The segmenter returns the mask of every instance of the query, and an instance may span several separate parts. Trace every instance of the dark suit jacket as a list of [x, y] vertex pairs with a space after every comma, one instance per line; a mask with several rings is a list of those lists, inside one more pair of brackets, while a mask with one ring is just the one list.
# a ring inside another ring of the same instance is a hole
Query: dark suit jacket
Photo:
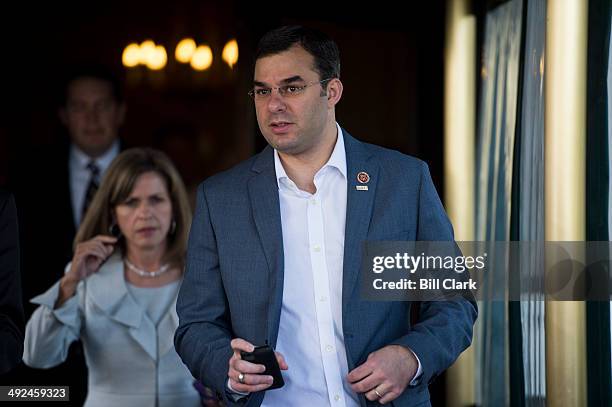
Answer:
[[19, 239], [16, 207], [12, 195], [5, 191], [0, 191], [0, 373], [6, 373], [20, 363], [23, 353], [24, 329], [24, 313], [22, 303], [19, 262]]
[[[26, 303], [26, 316], [30, 316], [36, 307], [29, 303], [30, 299], [44, 292], [63, 276], [66, 264], [73, 258], [73, 243], [76, 232], [74, 221], [70, 185], [69, 160], [70, 143], [66, 142], [50, 148], [21, 155], [30, 158], [25, 162], [17, 164], [13, 170], [10, 178], [11, 188], [15, 193], [15, 198], [20, 220], [22, 273], [24, 277], [24, 299]], [[120, 143], [120, 149], [125, 147]]]
[[35, 305], [29, 303], [30, 299], [44, 292], [63, 276], [65, 267], [72, 257], [72, 245], [76, 232], [72, 212], [68, 164], [69, 144], [65, 144], [45, 151], [38, 151], [28, 154], [32, 159], [20, 164], [11, 176], [11, 182], [14, 192], [20, 220], [22, 258], [22, 273], [24, 277], [24, 296], [27, 317], [34, 311]]
[[[10, 180], [19, 213], [21, 235], [23, 290], [24, 303], [27, 319], [33, 312], [37, 305], [29, 303], [30, 299], [45, 292], [64, 275], [65, 266], [73, 258], [73, 242], [76, 232], [74, 221], [70, 185], [69, 162], [69, 143], [64, 143], [41, 151], [30, 151], [19, 156], [29, 158], [26, 162], [18, 163], [13, 169]], [[48, 370], [31, 369], [22, 364], [10, 377], [0, 377], [0, 382], [15, 384], [58, 385], [70, 385], [70, 405], [82, 405], [85, 399], [87, 388], [87, 372], [81, 342], [74, 342], [71, 346], [66, 362], [59, 366]]]
[[[283, 294], [283, 242], [279, 200], [272, 148], [268, 147], [260, 154], [228, 171], [210, 178], [199, 187], [197, 208], [191, 230], [185, 276], [177, 304], [180, 325], [174, 338], [177, 351], [196, 378], [225, 395], [231, 338], [240, 337], [256, 344], [276, 344]], [[411, 326], [409, 321], [411, 302], [374, 302], [361, 300], [358, 279], [364, 241], [400, 240], [452, 241], [452, 229], [434, 187], [426, 165], [417, 159], [383, 148], [359, 142], [344, 131], [348, 178], [342, 297], [343, 328], [349, 371], [363, 363], [371, 352], [393, 343], [409, 347], [420, 359], [423, 370], [420, 385], [408, 388], [392, 403], [396, 406], [413, 406], [429, 403], [428, 383], [450, 365], [471, 342], [473, 324], [477, 315], [476, 304], [469, 300], [422, 302], [419, 311], [419, 321]], [[368, 191], [358, 191], [356, 176], [361, 171], [367, 172], [371, 178]], [[247, 406], [259, 406], [263, 398], [261, 391], [248, 397]], [[360, 395], [361, 405], [366, 406], [367, 400]]]

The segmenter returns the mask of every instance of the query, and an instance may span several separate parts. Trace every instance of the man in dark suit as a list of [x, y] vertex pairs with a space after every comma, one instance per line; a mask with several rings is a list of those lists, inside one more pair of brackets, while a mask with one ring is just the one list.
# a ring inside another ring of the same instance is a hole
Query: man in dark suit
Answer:
[[[66, 78], [58, 114], [68, 133], [68, 140], [55, 147], [41, 151], [28, 152], [19, 156], [29, 156], [28, 160], [19, 164], [11, 180], [14, 191], [21, 224], [22, 268], [26, 317], [36, 308], [28, 300], [45, 291], [63, 276], [65, 267], [72, 257], [74, 237], [85, 212], [107, 168], [120, 151], [119, 130], [123, 122], [126, 110], [119, 81], [109, 70], [100, 66], [81, 66], [69, 72]], [[70, 385], [70, 398], [74, 405], [82, 405], [86, 393], [87, 373], [79, 342], [72, 346], [66, 362], [62, 365], [44, 372], [22, 367], [17, 373], [20, 383]]]
[[19, 269], [19, 249], [17, 217], [17, 213], [12, 195], [5, 191], [0, 190], [0, 374], [6, 373], [19, 364], [23, 354], [24, 328], [24, 320]]
[[[230, 170], [210, 178], [199, 187], [197, 207], [190, 234], [187, 266], [177, 305], [180, 323], [175, 336], [176, 349], [194, 376], [218, 391], [229, 405], [268, 406], [354, 406], [392, 402], [396, 406], [430, 406], [427, 384], [448, 367], [471, 342], [473, 324], [477, 315], [476, 304], [469, 300], [420, 302], [418, 322], [410, 326], [410, 302], [376, 302], [362, 300], [358, 283], [363, 241], [405, 240], [453, 241], [453, 231], [436, 192], [426, 164], [412, 157], [358, 141], [336, 123], [335, 108], [343, 93], [337, 44], [320, 32], [301, 27], [283, 27], [264, 35], [257, 50], [252, 92], [259, 126], [269, 145], [263, 152]], [[260, 366], [241, 359], [241, 353], [264, 343], [275, 347], [285, 383], [283, 388], [267, 391], [273, 380]]]
[[[44, 291], [62, 276], [67, 263], [73, 256], [73, 240], [84, 213], [105, 171], [120, 150], [119, 129], [124, 120], [125, 110], [120, 84], [114, 75], [103, 67], [95, 66], [77, 67], [70, 72], [64, 83], [64, 89], [58, 114], [67, 131], [68, 140], [52, 148], [29, 153], [33, 158], [20, 168], [15, 186], [17, 206], [21, 216], [23, 234], [22, 239], [24, 254], [24, 273], [28, 276], [25, 291], [25, 301]], [[28, 315], [33, 311], [33, 307], [28, 306]]]

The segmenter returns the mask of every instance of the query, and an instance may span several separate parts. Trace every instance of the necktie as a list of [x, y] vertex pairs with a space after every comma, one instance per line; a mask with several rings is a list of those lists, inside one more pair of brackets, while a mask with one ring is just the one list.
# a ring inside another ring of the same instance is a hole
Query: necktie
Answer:
[[84, 218], [88, 208], [92, 201], [99, 186], [99, 181], [100, 169], [93, 160], [88, 163], [87, 168], [90, 172], [90, 177], [88, 185], [85, 194], [81, 215], [81, 220]]

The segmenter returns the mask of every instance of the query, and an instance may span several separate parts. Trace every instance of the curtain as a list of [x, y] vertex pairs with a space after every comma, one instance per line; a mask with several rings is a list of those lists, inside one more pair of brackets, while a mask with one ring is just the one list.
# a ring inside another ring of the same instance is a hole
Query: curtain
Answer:
[[[478, 116], [476, 214], [476, 239], [482, 241], [510, 241], [510, 224], [514, 142], [516, 127], [518, 88], [518, 78], [520, 59], [522, 12], [522, 0], [511, 0], [487, 12], [485, 20]], [[501, 406], [509, 404], [508, 347], [508, 318], [507, 301], [487, 301], [480, 304], [480, 314], [476, 332], [482, 345], [477, 353], [477, 364], [480, 368], [480, 375], [477, 379], [477, 404], [485, 406]], [[489, 275], [488, 285], [507, 284], [507, 277], [504, 272], [505, 267], [493, 267]], [[495, 253], [488, 258], [494, 264], [507, 263], [506, 253]]]
[[[518, 233], [518, 240], [532, 242], [534, 246], [542, 249], [543, 245], [534, 243], [544, 241], [544, 113], [545, 109], [544, 90], [545, 39], [546, 25], [546, 0], [529, 0], [526, 5], [527, 9], [525, 32], [525, 40], [521, 105], [519, 190]], [[522, 340], [522, 358], [524, 379], [524, 406], [544, 406], [546, 386], [545, 367], [545, 328], [543, 286], [544, 257], [541, 250], [534, 250], [531, 256], [521, 257], [521, 292], [526, 293], [520, 304], [520, 325]]]

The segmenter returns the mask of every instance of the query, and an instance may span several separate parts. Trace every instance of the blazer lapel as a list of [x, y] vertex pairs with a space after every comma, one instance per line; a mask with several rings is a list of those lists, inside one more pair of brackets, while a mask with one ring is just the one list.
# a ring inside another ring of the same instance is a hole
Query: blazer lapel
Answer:
[[[284, 265], [282, 229], [278, 188], [274, 164], [273, 149], [268, 146], [259, 154], [254, 163], [252, 169], [256, 174], [248, 181], [248, 188], [254, 221], [265, 255], [268, 264], [269, 272], [263, 286], [265, 296], [269, 302], [268, 307], [266, 338], [271, 345], [275, 346], [278, 333], [283, 292]], [[255, 291], [259, 287], [253, 287]]]
[[[378, 181], [379, 167], [378, 163], [367, 150], [363, 144], [352, 137], [343, 129], [347, 161], [347, 200], [344, 253], [342, 298], [343, 310], [343, 320], [345, 320], [349, 310], [347, 308], [355, 288], [355, 284], [361, 268], [362, 244], [366, 240], [372, 214], [376, 189]], [[369, 174], [369, 181], [365, 183], [358, 182], [357, 175], [362, 172]], [[367, 186], [368, 190], [358, 190], [355, 186]]]
[[102, 266], [100, 270], [88, 279], [86, 287], [89, 296], [96, 305], [111, 319], [118, 323], [126, 326], [130, 336], [153, 360], [157, 360], [156, 328], [150, 319], [146, 317], [145, 313], [128, 293], [123, 273], [123, 265], [120, 254], [116, 253]]
[[178, 327], [179, 321], [176, 309], [176, 305], [177, 295], [170, 306], [170, 310], [164, 316], [159, 323], [157, 328], [157, 332], [159, 340], [159, 358], [163, 357], [167, 352], [174, 349], [174, 333]]
[[58, 182], [54, 184], [54, 187], [62, 190], [57, 191], [56, 198], [62, 201], [59, 208], [62, 214], [58, 216], [62, 218], [65, 229], [64, 235], [70, 237], [69, 247], [72, 248], [72, 241], [74, 238], [78, 225], [75, 225], [74, 217], [73, 215], [76, 210], [73, 206], [72, 199], [72, 195], [70, 185], [69, 152], [69, 148], [66, 148], [66, 153], [65, 157], [62, 157], [63, 163], [60, 173], [60, 179], [64, 182]]

